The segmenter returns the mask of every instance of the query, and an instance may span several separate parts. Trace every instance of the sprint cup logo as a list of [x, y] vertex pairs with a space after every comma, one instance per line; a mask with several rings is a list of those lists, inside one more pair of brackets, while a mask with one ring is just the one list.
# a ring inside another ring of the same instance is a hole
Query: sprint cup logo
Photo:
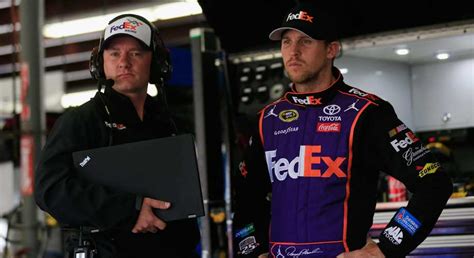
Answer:
[[[265, 154], [271, 182], [274, 182], [274, 174], [278, 181], [284, 181], [288, 176], [292, 179], [297, 179], [300, 177], [315, 177], [328, 178], [334, 175], [338, 178], [345, 178], [346, 174], [340, 167], [346, 158], [344, 157], [337, 157], [333, 160], [330, 156], [320, 156], [314, 155], [322, 152], [322, 146], [318, 145], [304, 145], [300, 147], [298, 156], [291, 160], [285, 158], [281, 158], [275, 161], [277, 154], [277, 150], [266, 151]], [[320, 169], [323, 162], [328, 167], [324, 172]], [[319, 165], [319, 168], [313, 168], [313, 165]]]
[[401, 227], [393, 226], [384, 230], [383, 234], [386, 237], [395, 245], [400, 245], [403, 239], [403, 231], [399, 228]]
[[289, 110], [284, 110], [280, 112], [278, 116], [281, 121], [286, 122], [291, 122], [297, 120], [299, 116], [299, 114], [295, 109], [291, 109]]

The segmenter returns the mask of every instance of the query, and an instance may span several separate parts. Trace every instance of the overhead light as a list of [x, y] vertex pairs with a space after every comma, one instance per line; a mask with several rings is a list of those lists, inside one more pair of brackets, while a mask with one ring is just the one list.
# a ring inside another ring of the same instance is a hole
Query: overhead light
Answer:
[[340, 70], [341, 74], [347, 74], [348, 73], [348, 69], [346, 68], [341, 68]]
[[97, 91], [98, 90], [86, 90], [88, 91], [83, 91], [71, 93], [64, 94], [61, 98], [61, 106], [64, 108], [79, 106], [88, 101], [94, 96]]
[[401, 56], [408, 55], [410, 52], [411, 51], [407, 48], [398, 48], [400, 49], [396, 49], [395, 52], [396, 54]]
[[[96, 94], [97, 90], [88, 90], [84, 91], [76, 92], [64, 94], [61, 98], [61, 106], [64, 108], [79, 106], [90, 100]], [[157, 95], [157, 89], [154, 85], [150, 84], [148, 84], [147, 92], [149, 95], [153, 97]]]
[[82, 34], [103, 30], [108, 22], [116, 16], [127, 13], [133, 13], [142, 16], [152, 22], [159, 20], [164, 20], [199, 14], [202, 14], [202, 9], [196, 0], [186, 0], [186, 1], [163, 4], [155, 6], [113, 13], [97, 16], [60, 22], [56, 23], [46, 24], [43, 29], [43, 36], [50, 38], [59, 38]]
[[444, 60], [449, 58], [451, 56], [447, 53], [443, 52], [436, 54], [436, 58], [440, 60]]

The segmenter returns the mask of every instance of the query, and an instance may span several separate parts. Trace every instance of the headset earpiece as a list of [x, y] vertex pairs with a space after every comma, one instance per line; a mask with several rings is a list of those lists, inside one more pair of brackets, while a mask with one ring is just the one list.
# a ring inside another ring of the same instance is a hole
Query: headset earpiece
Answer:
[[153, 33], [152, 40], [153, 58], [150, 73], [150, 83], [156, 84], [160, 84], [165, 81], [169, 80], [171, 78], [172, 68], [170, 55], [169, 50], [165, 47], [164, 43], [159, 34], [158, 29], [154, 25], [149, 23], [149, 25], [152, 29]]
[[92, 51], [91, 50], [91, 55], [89, 65], [89, 70], [92, 77], [96, 80], [105, 79], [105, 75], [103, 71], [103, 58], [101, 54], [99, 54], [99, 52], [98, 47], [94, 47]]

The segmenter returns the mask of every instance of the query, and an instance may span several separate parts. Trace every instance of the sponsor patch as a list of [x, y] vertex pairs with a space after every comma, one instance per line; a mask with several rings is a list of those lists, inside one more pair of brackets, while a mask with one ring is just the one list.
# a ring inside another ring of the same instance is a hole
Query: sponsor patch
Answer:
[[436, 162], [434, 163], [426, 163], [422, 170], [419, 173], [419, 177], [421, 178], [429, 174], [432, 174], [436, 172], [440, 166], [440, 163]]
[[[329, 178], [334, 176], [341, 179], [347, 177], [345, 167], [343, 164], [347, 157], [340, 157], [322, 156], [322, 145], [302, 145], [299, 149], [299, 155], [292, 159], [286, 156], [278, 158], [276, 149], [274, 150], [265, 151], [266, 162], [271, 182], [274, 182], [275, 179], [279, 181], [284, 181], [288, 178], [293, 179], [297, 179], [303, 177], [308, 177]], [[327, 166], [327, 169], [322, 169]]]
[[287, 127], [289, 128], [279, 130], [275, 130], [274, 133], [275, 136], [280, 135], [285, 135], [289, 133], [296, 132], [300, 129], [297, 127]]
[[252, 224], [248, 224], [243, 228], [238, 231], [235, 235], [236, 238], [242, 238], [246, 237], [254, 232], [255, 232], [254, 225]]
[[402, 227], [411, 235], [414, 235], [415, 233], [421, 225], [421, 223], [411, 214], [404, 208], [400, 208], [396, 215], [395, 214], [394, 220]]
[[410, 131], [405, 133], [405, 138], [400, 140], [398, 139], [394, 139], [394, 140], [390, 142], [392, 146], [396, 152], [401, 152], [399, 151], [406, 148], [410, 145], [419, 141], [419, 139], [415, 136], [413, 132]]
[[106, 121], [104, 121], [106, 127], [112, 128], [116, 128], [118, 130], [122, 130], [126, 129], [126, 126], [124, 124], [110, 123]]
[[408, 148], [407, 151], [404, 152], [402, 156], [406, 161], [406, 165], [409, 166], [415, 161], [416, 161], [425, 155], [430, 152], [430, 150], [421, 144], [419, 147], [412, 148]]
[[251, 236], [250, 236], [239, 242], [239, 253], [245, 255], [250, 254], [259, 244], [256, 242], [255, 237]]
[[289, 100], [292, 100], [293, 103], [303, 105], [321, 105], [322, 103], [322, 98], [316, 98], [313, 96], [307, 96], [304, 98], [299, 98], [296, 96], [291, 96], [293, 97]]
[[354, 102], [345, 109], [344, 112], [346, 112], [350, 110], [352, 110], [359, 111], [359, 110], [356, 106], [356, 105], [359, 101], [361, 99], [356, 99], [356, 101]]
[[340, 106], [333, 104], [331, 105], [326, 106], [323, 108], [323, 112], [327, 115], [334, 115], [338, 114], [341, 110]]
[[318, 116], [319, 120], [320, 121], [325, 122], [329, 121], [330, 122], [338, 121], [342, 121], [341, 116]]
[[314, 16], [310, 16], [307, 12], [303, 11], [299, 11], [301, 12], [295, 14], [291, 13], [288, 16], [286, 20], [287, 22], [293, 20], [297, 19], [298, 20], [306, 21], [312, 23], [313, 23], [313, 20]]
[[274, 113], [274, 111], [276, 107], [276, 105], [275, 105], [265, 114], [264, 118], [266, 118], [270, 116], [278, 117], [277, 114]]
[[364, 97], [373, 101], [376, 101], [378, 98], [374, 95], [367, 93], [363, 92], [360, 90], [356, 88], [352, 88], [349, 92], [350, 93], [357, 95], [361, 97]]
[[247, 167], [245, 161], [243, 161], [239, 163], [239, 169], [241, 174], [245, 179], [248, 173]]
[[334, 123], [329, 122], [329, 123], [322, 122], [318, 122], [316, 127], [316, 131], [319, 132], [340, 132], [341, 128], [341, 123], [337, 122], [332, 122]]
[[403, 239], [403, 232], [400, 227], [396, 226], [391, 226], [383, 231], [383, 235], [391, 242], [395, 245], [399, 245], [402, 243]]
[[408, 128], [407, 127], [405, 124], [402, 124], [398, 126], [397, 127], [392, 129], [388, 132], [390, 138], [391, 137], [392, 137], [396, 135], [402, 131]]
[[278, 117], [279, 117], [281, 121], [286, 122], [291, 122], [297, 120], [299, 116], [299, 114], [296, 109], [292, 109], [288, 110], [284, 110], [279, 113]]

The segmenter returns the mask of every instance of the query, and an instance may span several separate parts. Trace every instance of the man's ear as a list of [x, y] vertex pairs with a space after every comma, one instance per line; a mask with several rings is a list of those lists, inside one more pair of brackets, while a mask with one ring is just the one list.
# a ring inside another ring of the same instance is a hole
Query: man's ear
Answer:
[[328, 59], [335, 59], [339, 55], [341, 48], [341, 43], [338, 41], [333, 41], [329, 43], [327, 49], [327, 55]]

